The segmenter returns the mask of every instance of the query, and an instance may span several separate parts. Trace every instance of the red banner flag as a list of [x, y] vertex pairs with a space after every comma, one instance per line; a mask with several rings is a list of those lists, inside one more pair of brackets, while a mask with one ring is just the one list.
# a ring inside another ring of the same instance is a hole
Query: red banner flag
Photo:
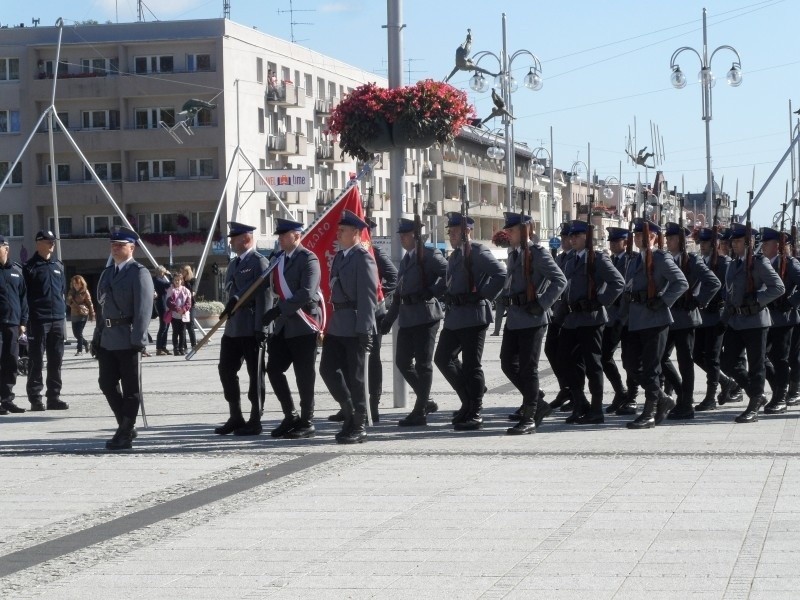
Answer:
[[[321, 275], [320, 288], [326, 304], [326, 311], [328, 315], [332, 314], [334, 308], [330, 304], [330, 269], [334, 258], [338, 250], [336, 236], [338, 225], [344, 210], [349, 210], [361, 218], [365, 218], [360, 193], [357, 185], [352, 185], [343, 196], [322, 215], [303, 235], [301, 239], [302, 244], [318, 257], [321, 269]], [[362, 244], [373, 254], [370, 231], [368, 228], [362, 231], [361, 238]], [[383, 293], [379, 281], [378, 288], [378, 301], [383, 300]]]

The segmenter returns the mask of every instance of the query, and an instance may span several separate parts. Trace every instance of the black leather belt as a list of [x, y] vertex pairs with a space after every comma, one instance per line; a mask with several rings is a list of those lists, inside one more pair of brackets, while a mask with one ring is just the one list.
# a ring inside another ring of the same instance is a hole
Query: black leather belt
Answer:
[[624, 292], [624, 296], [628, 301], [636, 303], [646, 303], [648, 299], [648, 295], [646, 290], [640, 290], [636, 291], [628, 291]]
[[351, 301], [346, 302], [333, 302], [334, 310], [353, 309], [357, 307], [356, 303]]
[[504, 296], [502, 299], [504, 303], [508, 306], [526, 306], [529, 302], [527, 297], [527, 293], [522, 293], [512, 296]]
[[480, 303], [483, 299], [477, 294], [447, 294], [445, 297], [445, 303], [448, 305], [460, 306], [465, 305], [475, 305]]
[[401, 304], [407, 305], [411, 305], [423, 303], [427, 303], [427, 300], [423, 294], [411, 294], [400, 296]]
[[129, 325], [133, 322], [132, 318], [115, 318], [111, 319], [105, 319], [105, 326], [110, 327], [124, 325]]

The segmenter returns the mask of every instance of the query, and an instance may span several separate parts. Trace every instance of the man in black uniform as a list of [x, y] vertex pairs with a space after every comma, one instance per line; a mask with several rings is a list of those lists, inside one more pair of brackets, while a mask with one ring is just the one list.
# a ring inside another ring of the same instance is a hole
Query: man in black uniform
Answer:
[[[559, 392], [550, 406], [555, 409], [560, 407], [562, 411], [572, 410], [571, 394], [567, 380], [564, 365], [559, 364], [557, 359], [558, 341], [562, 325], [566, 314], [561, 307], [564, 299], [558, 299], [552, 307], [552, 316], [548, 325], [545, 337], [544, 351], [559, 385]], [[560, 225], [561, 252], [555, 258], [556, 264], [563, 272], [567, 262], [572, 256], [574, 252], [571, 247], [569, 235], [570, 223], [566, 222]], [[511, 420], [516, 420], [516, 415], [510, 415]]]
[[45, 386], [42, 379], [43, 362], [45, 354], [47, 358], [46, 399], [46, 410], [68, 410], [68, 404], [59, 399], [62, 385], [61, 374], [65, 334], [64, 327], [66, 315], [66, 280], [63, 264], [57, 259], [52, 258], [55, 242], [55, 235], [50, 231], [41, 230], [36, 235], [36, 251], [25, 265], [23, 270], [27, 290], [30, 324], [28, 333], [29, 351], [29, 370], [27, 382], [27, 392], [32, 411], [45, 411], [45, 406], [42, 401], [42, 391]]
[[18, 341], [20, 333], [25, 331], [25, 324], [28, 320], [28, 307], [25, 284], [21, 266], [9, 259], [9, 245], [5, 237], [0, 236], [0, 304], [0, 416], [10, 413], [22, 413], [26, 411], [14, 403], [15, 395], [13, 391], [17, 379], [19, 352]]
[[91, 344], [92, 355], [97, 358], [99, 365], [99, 387], [104, 394], [118, 424], [118, 428], [113, 437], [106, 442], [106, 449], [113, 450], [129, 449], [136, 436], [135, 423], [141, 401], [141, 352], [147, 343], [147, 333], [152, 311], [153, 286], [151, 277], [145, 267], [133, 259], [134, 248], [139, 237], [133, 230], [119, 226], [110, 236], [113, 263], [102, 272], [98, 284], [96, 297], [101, 309]]
[[[263, 372], [259, 363], [259, 349], [266, 340], [265, 328], [263, 324], [264, 316], [267, 311], [267, 286], [260, 286], [240, 308], [234, 309], [239, 300], [259, 278], [269, 265], [268, 260], [256, 251], [253, 233], [255, 227], [235, 222], [228, 222], [230, 243], [237, 256], [228, 266], [225, 285], [229, 298], [224, 312], [228, 317], [220, 345], [220, 354], [218, 369], [225, 399], [228, 403], [230, 416], [226, 423], [214, 430], [219, 435], [235, 434], [247, 436], [260, 434], [262, 430], [260, 418], [263, 399], [258, 393], [264, 390]], [[242, 365], [242, 361], [246, 363], [249, 380], [248, 398], [251, 404], [250, 419], [245, 423], [242, 412], [238, 373]]]
[[412, 412], [397, 423], [401, 426], [414, 426], [427, 425], [427, 414], [438, 410], [438, 406], [430, 400], [433, 369], [432, 361], [437, 330], [444, 315], [438, 299], [446, 287], [445, 276], [448, 264], [438, 249], [423, 247], [423, 257], [418, 256], [414, 231], [415, 223], [409, 219], [401, 219], [397, 231], [401, 245], [407, 251], [400, 264], [398, 285], [388, 312], [380, 324], [380, 332], [384, 335], [390, 333], [393, 322], [399, 317], [399, 327], [395, 357], [396, 366], [415, 393], [416, 399]]
[[[302, 223], [278, 218], [275, 232], [280, 248], [284, 252], [271, 275], [270, 287], [273, 297], [277, 297], [277, 304], [264, 315], [264, 327], [274, 323], [274, 331], [268, 340], [267, 347], [269, 355], [266, 368], [268, 377], [285, 417], [280, 425], [271, 432], [272, 437], [284, 437], [288, 439], [297, 439], [313, 437], [316, 431], [312, 422], [314, 411], [314, 393], [317, 340], [324, 327], [324, 320], [322, 316], [320, 284], [321, 270], [317, 256], [301, 244]], [[285, 373], [292, 365], [300, 398], [301, 413], [298, 417]]]

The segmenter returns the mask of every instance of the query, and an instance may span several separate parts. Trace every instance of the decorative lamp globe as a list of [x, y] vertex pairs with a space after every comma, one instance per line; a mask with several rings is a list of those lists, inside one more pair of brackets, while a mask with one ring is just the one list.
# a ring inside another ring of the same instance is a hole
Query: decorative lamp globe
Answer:
[[602, 191], [603, 195], [606, 200], [611, 200], [614, 196], [614, 192], [610, 187], [606, 186], [607, 187], [604, 187]]
[[534, 91], [537, 91], [541, 89], [543, 85], [542, 79], [538, 72], [534, 72], [533, 69], [530, 69], [528, 74], [524, 77], [524, 85], [528, 88]]
[[686, 78], [680, 67], [676, 65], [673, 69], [671, 77], [671, 82], [673, 86], [678, 89], [682, 89], [686, 86], [687, 82]]
[[726, 78], [729, 85], [733, 87], [738, 87], [742, 82], [742, 74], [740, 66], [738, 63], [733, 63], [731, 68], [728, 72]]
[[537, 176], [542, 176], [545, 172], [545, 168], [542, 164], [537, 162], [534, 166], [533, 169], [533, 173]]

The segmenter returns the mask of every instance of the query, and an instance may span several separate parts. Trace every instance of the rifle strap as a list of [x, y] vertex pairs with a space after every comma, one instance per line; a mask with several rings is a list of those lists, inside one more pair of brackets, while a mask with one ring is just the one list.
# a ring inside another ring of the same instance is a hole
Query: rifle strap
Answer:
[[645, 249], [644, 256], [645, 268], [647, 279], [647, 295], [650, 300], [656, 296], [656, 290], [654, 274], [654, 263], [652, 250], [649, 246]]

